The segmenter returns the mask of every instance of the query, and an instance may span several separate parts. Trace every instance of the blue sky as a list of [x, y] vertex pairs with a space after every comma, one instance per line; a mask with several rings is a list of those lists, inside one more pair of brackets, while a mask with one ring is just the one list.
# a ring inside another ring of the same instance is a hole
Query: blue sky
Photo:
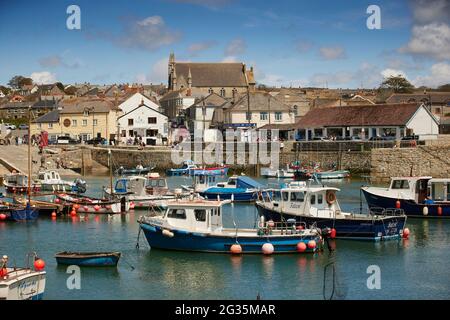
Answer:
[[[84, 1], [76, 0], [10, 1], [0, 0], [0, 83], [6, 84], [13, 75], [31, 76], [38, 82], [60, 81], [64, 83], [89, 82], [98, 84], [131, 82], [158, 83], [167, 81], [167, 58], [172, 50], [179, 61], [239, 61], [255, 67], [257, 82], [279, 86], [327, 86], [333, 88], [377, 87], [385, 74], [404, 74], [413, 84], [435, 86], [450, 82], [450, 0], [363, 1], [359, 0], [316, 1], [282, 0], [275, 1], [237, 0], [172, 0]], [[67, 7], [74, 4], [81, 8], [81, 30], [70, 30], [66, 27]], [[374, 4], [381, 8], [381, 30], [370, 30], [366, 27], [367, 7]]]

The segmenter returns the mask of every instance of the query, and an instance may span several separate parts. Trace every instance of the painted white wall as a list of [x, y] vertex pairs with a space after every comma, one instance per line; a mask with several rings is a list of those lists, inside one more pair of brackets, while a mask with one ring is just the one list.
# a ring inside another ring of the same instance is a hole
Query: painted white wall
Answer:
[[424, 106], [421, 106], [407, 124], [406, 127], [413, 130], [414, 134], [417, 135], [431, 136], [433, 135], [437, 136], [439, 132], [439, 127], [437, 123], [431, 114], [426, 110]]
[[[118, 124], [120, 132], [122, 135], [122, 130], [126, 130], [126, 134], [125, 136], [127, 140], [131, 137], [130, 134], [130, 130], [137, 131], [137, 134], [143, 136], [143, 141], [147, 143], [148, 138], [152, 139], [156, 139], [158, 145], [162, 143], [162, 137], [168, 137], [168, 117], [160, 113], [153, 109], [149, 108], [145, 106], [140, 106], [140, 107], [127, 113], [118, 119]], [[154, 137], [146, 136], [146, 129], [158, 130], [158, 137]], [[148, 117], [156, 117], [156, 124], [148, 124]], [[128, 120], [133, 118], [133, 125], [128, 125]]]
[[[290, 114], [289, 112], [282, 112], [282, 117], [281, 121], [275, 119], [275, 112], [271, 111], [270, 115], [270, 124], [291, 124], [295, 123], [295, 118], [294, 114]], [[266, 120], [261, 120], [260, 113], [259, 111], [252, 111], [251, 118], [250, 122], [256, 124], [257, 128], [259, 128], [265, 125], [269, 124], [268, 116]], [[246, 116], [246, 112], [231, 112], [231, 119], [232, 123], [248, 123]]]
[[119, 107], [124, 113], [125, 114], [131, 111], [136, 108], [141, 104], [143, 99], [144, 104], [158, 111], [160, 111], [159, 105], [155, 103], [140, 93], [135, 93], [129, 98], [125, 101], [119, 105]]

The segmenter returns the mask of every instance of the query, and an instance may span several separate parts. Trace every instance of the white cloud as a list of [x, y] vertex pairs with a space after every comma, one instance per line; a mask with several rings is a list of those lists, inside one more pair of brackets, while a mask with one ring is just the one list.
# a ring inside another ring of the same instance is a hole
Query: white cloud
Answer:
[[346, 58], [346, 53], [344, 48], [340, 46], [332, 46], [328, 47], [322, 47], [319, 49], [319, 53], [322, 58], [326, 60], [333, 60], [342, 59]]
[[242, 39], [239, 38], [232, 40], [227, 46], [225, 50], [225, 55], [228, 56], [234, 56], [239, 55], [245, 53], [246, 49], [246, 42]]
[[450, 59], [450, 28], [447, 24], [441, 23], [432, 23], [432, 24], [421, 26], [414, 26], [412, 32], [412, 37], [407, 45], [399, 50], [404, 53], [409, 53], [414, 55], [427, 56], [439, 60]]
[[56, 75], [47, 71], [44, 71], [40, 72], [33, 72], [30, 76], [34, 83], [39, 84], [51, 84], [57, 82], [56, 77]]
[[391, 69], [393, 68], [388, 68], [381, 71], [381, 75], [385, 78], [388, 78], [394, 76], [401, 76], [407, 79], [406, 73], [401, 70]]
[[413, 16], [416, 23], [423, 24], [427, 24], [439, 21], [446, 21], [450, 20], [450, 0], [412, 0]]
[[143, 49], [143, 50], [154, 51], [163, 46], [169, 45], [179, 40], [181, 36], [180, 32], [171, 30], [166, 26], [162, 17], [158, 16], [151, 16], [141, 20], [128, 22], [125, 27], [122, 35], [116, 38], [116, 42], [120, 45], [125, 47]]
[[430, 74], [427, 76], [419, 76], [413, 80], [413, 84], [418, 87], [423, 86], [431, 87], [433, 88], [437, 87], [441, 85], [450, 83], [450, 64], [443, 62], [437, 63], [431, 66]]

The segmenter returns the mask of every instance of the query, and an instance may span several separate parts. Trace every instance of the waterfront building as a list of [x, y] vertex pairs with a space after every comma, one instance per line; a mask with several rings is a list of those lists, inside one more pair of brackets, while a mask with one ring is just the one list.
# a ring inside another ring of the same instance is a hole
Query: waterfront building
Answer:
[[189, 107], [195, 103], [196, 99], [200, 99], [204, 96], [202, 90], [187, 88], [169, 92], [162, 97], [159, 101], [161, 108], [162, 113], [168, 116], [169, 120], [173, 122], [177, 122], [183, 123], [186, 115], [186, 111]]
[[295, 124], [298, 137], [307, 141], [319, 137], [325, 137], [348, 138], [356, 136], [361, 139], [369, 139], [375, 137], [384, 137], [389, 139], [398, 140], [405, 136], [417, 135], [422, 139], [435, 139], [439, 131], [439, 124], [437, 120], [423, 103], [410, 103], [408, 104], [392, 104], [372, 105], [350, 106], [313, 109]]
[[150, 101], [150, 105], [145, 104], [144, 100], [142, 99], [141, 103], [135, 105], [135, 107], [119, 117], [117, 121], [118, 130], [120, 133], [121, 142], [125, 143], [128, 141], [134, 142], [135, 137], [141, 137], [143, 142], [147, 145], [157, 145], [167, 141], [168, 137], [168, 117], [157, 110], [158, 105]]
[[188, 88], [196, 89], [200, 91], [202, 96], [206, 96], [212, 93], [216, 93], [225, 98], [230, 98], [254, 89], [256, 83], [255, 81], [253, 67], [248, 70], [244, 63], [199, 63], [177, 62], [173, 53], [169, 56], [168, 71], [168, 87], [169, 91], [177, 91]]
[[217, 108], [221, 108], [227, 101], [226, 99], [215, 93], [209, 95], [200, 99], [195, 103], [189, 107], [187, 111], [189, 122], [188, 121], [189, 128], [191, 132], [195, 130], [205, 130], [210, 128], [214, 113]]
[[49, 112], [39, 117], [31, 122], [30, 130], [31, 134], [39, 134], [44, 131], [48, 132], [48, 138], [52, 141], [56, 140], [59, 136], [64, 135], [60, 124], [60, 120], [59, 109], [54, 110]]
[[132, 94], [126, 98], [123, 102], [118, 105], [119, 109], [121, 109], [124, 114], [125, 114], [133, 110], [142, 103], [150, 107], [155, 110], [160, 111], [161, 111], [160, 105], [159, 104], [156, 100], [149, 97], [139, 92], [135, 92], [137, 93]]
[[7, 103], [0, 106], [0, 118], [5, 119], [27, 119], [28, 115], [28, 109], [31, 105], [32, 115], [34, 117], [38, 117], [43, 115], [55, 109], [57, 105], [57, 102], [53, 100], [42, 100], [35, 102], [17, 102]]
[[117, 135], [117, 128], [116, 119], [122, 114], [121, 110], [117, 107], [113, 101], [99, 98], [92, 98], [88, 99], [77, 98], [73, 99], [65, 99], [60, 102], [60, 125], [63, 134], [78, 138], [82, 141], [90, 140], [95, 137], [102, 137], [109, 141], [115, 139]]
[[59, 88], [56, 84], [44, 84], [46, 85], [42, 85], [38, 86], [38, 91], [40, 95], [40, 100], [60, 100], [64, 98], [65, 96], [65, 92]]

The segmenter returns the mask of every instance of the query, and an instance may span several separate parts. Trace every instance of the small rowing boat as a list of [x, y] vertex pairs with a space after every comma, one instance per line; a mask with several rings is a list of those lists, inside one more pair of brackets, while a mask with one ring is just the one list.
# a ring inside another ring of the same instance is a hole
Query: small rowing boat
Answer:
[[121, 252], [69, 252], [65, 251], [65, 252], [56, 253], [55, 257], [58, 264], [66, 265], [70, 265], [85, 266], [90, 267], [117, 266], [119, 260], [121, 256]]

